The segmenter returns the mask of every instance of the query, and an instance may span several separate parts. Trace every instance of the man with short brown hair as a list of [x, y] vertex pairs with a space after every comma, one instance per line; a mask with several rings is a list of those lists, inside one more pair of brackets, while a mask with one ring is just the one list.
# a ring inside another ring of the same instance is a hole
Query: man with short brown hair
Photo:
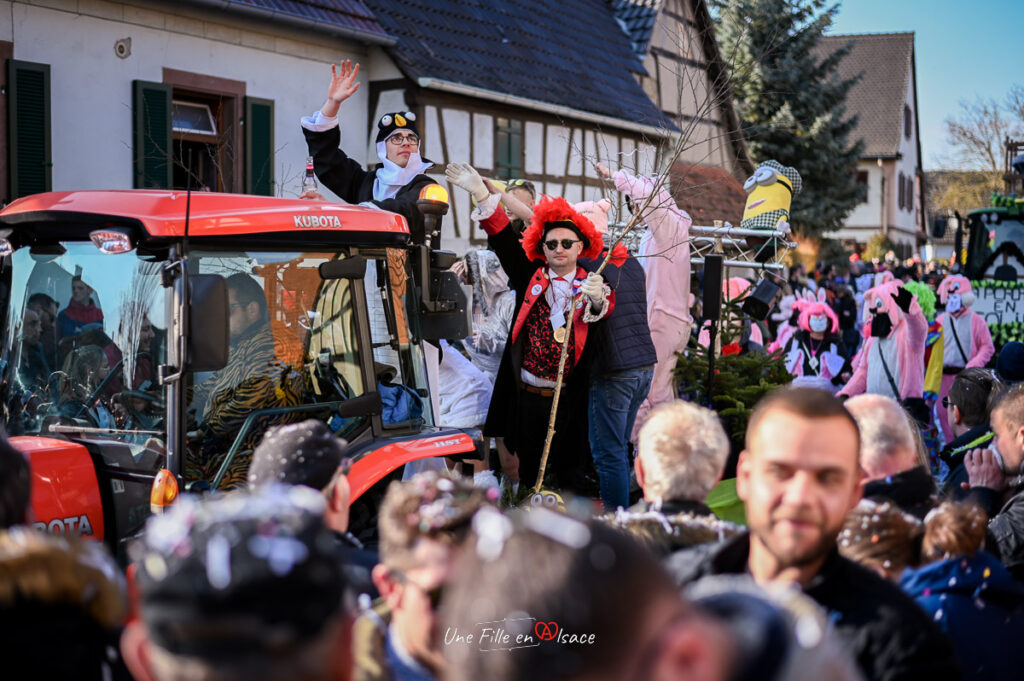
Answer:
[[353, 632], [354, 681], [377, 680], [427, 681], [441, 677], [445, 663], [442, 651], [443, 635], [437, 621], [437, 608], [450, 576], [454, 559], [468, 531], [473, 514], [489, 501], [486, 490], [472, 486], [472, 481], [455, 476], [428, 471], [417, 475], [408, 482], [391, 482], [379, 511], [380, 563], [372, 569], [372, 579], [382, 597], [356, 620]]
[[681, 584], [712, 574], [749, 573], [759, 584], [794, 583], [828, 611], [839, 634], [869, 680], [921, 679], [951, 679], [960, 677], [950, 643], [916, 605], [895, 586], [839, 555], [835, 543], [847, 513], [860, 501], [863, 484], [860, 469], [860, 436], [856, 421], [836, 398], [811, 388], [783, 388], [768, 395], [753, 410], [746, 433], [746, 447], [740, 455], [737, 471], [737, 493], [746, 505], [749, 532], [722, 543], [706, 545], [674, 554], [667, 562]]

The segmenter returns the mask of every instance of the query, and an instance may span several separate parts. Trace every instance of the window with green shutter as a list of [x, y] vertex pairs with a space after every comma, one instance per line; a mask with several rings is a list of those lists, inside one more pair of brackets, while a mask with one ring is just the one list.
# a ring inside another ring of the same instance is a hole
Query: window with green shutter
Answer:
[[171, 159], [172, 143], [172, 126], [171, 122], [172, 98], [172, 86], [168, 84], [136, 80], [133, 84], [133, 126], [134, 188], [171, 188], [173, 164]]
[[249, 97], [245, 97], [245, 193], [272, 196], [275, 192], [274, 163], [274, 104], [272, 100]]
[[8, 135], [10, 198], [14, 199], [36, 193], [50, 191], [52, 187], [52, 169], [50, 113], [50, 65], [13, 60], [8, 60]]
[[523, 173], [523, 122], [519, 120], [502, 117], [496, 117], [495, 122], [496, 159], [495, 166], [495, 174], [499, 180], [520, 178]]

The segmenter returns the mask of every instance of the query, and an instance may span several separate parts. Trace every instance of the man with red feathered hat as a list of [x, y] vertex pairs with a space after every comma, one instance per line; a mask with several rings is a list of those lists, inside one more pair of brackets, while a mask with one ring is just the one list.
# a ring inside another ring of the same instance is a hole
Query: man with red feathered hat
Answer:
[[588, 326], [611, 313], [615, 297], [601, 276], [580, 266], [577, 260], [597, 258], [604, 244], [593, 224], [562, 198], [546, 199], [536, 205], [521, 244], [504, 211], [497, 209], [502, 196], [490, 192], [477, 172], [470, 165], [453, 163], [445, 169], [449, 182], [470, 192], [479, 204], [472, 215], [488, 235], [488, 245], [497, 255], [516, 294], [516, 313], [499, 369], [484, 431], [486, 437], [504, 437], [509, 450], [519, 458], [519, 481], [529, 486], [536, 482], [558, 374], [562, 343], [568, 334], [569, 340], [559, 410], [549, 461], [562, 486], [570, 485], [581, 446], [587, 439], [585, 412], [574, 418], [573, 413], [587, 404], [587, 375], [577, 370], [588, 336]]

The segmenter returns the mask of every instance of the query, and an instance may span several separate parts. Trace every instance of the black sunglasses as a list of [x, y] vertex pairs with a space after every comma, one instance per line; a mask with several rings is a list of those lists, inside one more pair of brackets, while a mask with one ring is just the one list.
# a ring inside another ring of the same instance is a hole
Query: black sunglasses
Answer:
[[949, 396], [944, 396], [941, 401], [943, 408], [944, 408], [948, 409], [950, 405]]
[[560, 243], [563, 249], [568, 250], [576, 243], [580, 243], [581, 240], [564, 239], [560, 240], [551, 239], [542, 243], [549, 250], [554, 251]]

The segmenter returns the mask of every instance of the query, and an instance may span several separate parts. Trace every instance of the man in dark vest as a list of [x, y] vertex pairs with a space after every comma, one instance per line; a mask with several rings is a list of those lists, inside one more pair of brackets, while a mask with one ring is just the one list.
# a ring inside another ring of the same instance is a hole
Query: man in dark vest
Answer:
[[[616, 294], [616, 314], [594, 325], [590, 351], [592, 355], [589, 390], [589, 438], [592, 456], [600, 479], [601, 495], [606, 513], [629, 506], [629, 442], [639, 408], [650, 391], [657, 356], [648, 323], [646, 276], [643, 268], [620, 243], [603, 274]], [[582, 215], [591, 220], [604, 239], [608, 243], [608, 212], [611, 205], [606, 199], [577, 203], [574, 207]], [[608, 252], [609, 242], [596, 260], [584, 262], [585, 268], [596, 270]]]

